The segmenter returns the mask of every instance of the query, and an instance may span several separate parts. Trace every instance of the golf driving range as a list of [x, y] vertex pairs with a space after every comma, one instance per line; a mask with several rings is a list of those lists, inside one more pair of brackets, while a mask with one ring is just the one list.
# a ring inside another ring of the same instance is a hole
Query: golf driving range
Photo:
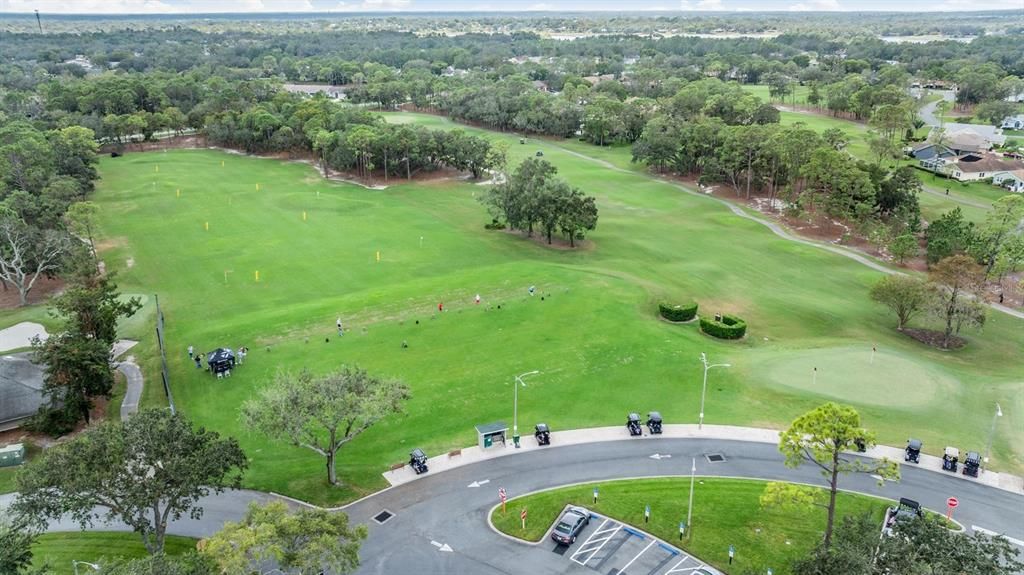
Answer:
[[[1004, 408], [992, 442], [993, 468], [1020, 473], [1024, 468], [1020, 438], [1022, 321], [993, 311], [982, 332], [965, 332], [969, 345], [952, 353], [928, 348], [894, 331], [894, 318], [868, 298], [868, 290], [883, 274], [845, 257], [779, 237], [761, 224], [735, 215], [726, 207], [628, 167], [629, 149], [601, 149], [569, 145], [475, 130], [507, 145], [510, 169], [539, 150], [567, 182], [596, 197], [601, 220], [580, 247], [549, 246], [511, 232], [483, 229], [491, 218], [478, 200], [485, 186], [458, 177], [391, 181], [384, 190], [324, 179], [311, 165], [207, 150], [169, 150], [102, 159], [96, 200], [101, 210], [101, 256], [125, 293], [157, 294], [164, 313], [172, 389], [177, 407], [197, 423], [238, 438], [251, 461], [246, 486], [324, 504], [343, 503], [386, 486], [381, 474], [418, 446], [431, 456], [476, 443], [474, 425], [512, 418], [514, 375], [539, 369], [519, 391], [519, 426], [524, 430], [543, 420], [556, 430], [621, 424], [629, 412], [661, 411], [666, 423], [697, 422], [701, 390], [700, 352], [731, 367], [710, 372], [704, 422], [778, 428], [826, 400], [854, 405], [882, 443], [901, 446], [909, 435], [923, 439], [925, 453], [939, 454], [945, 445], [984, 450], [997, 400]], [[322, 458], [311, 451], [278, 442], [242, 427], [238, 409], [283, 370], [325, 372], [343, 364], [356, 364], [379, 377], [402, 379], [412, 389], [405, 413], [382, 420], [339, 452], [338, 473], [344, 486], [327, 490]], [[657, 319], [658, 302], [698, 301], [700, 314], [735, 313], [749, 324], [745, 339], [727, 342], [703, 335], [696, 324], [673, 324]], [[192, 365], [186, 351], [191, 344], [198, 352], [249, 347], [248, 357], [228, 378], [218, 379]], [[151, 336], [138, 347], [145, 372], [159, 374], [159, 354]], [[143, 404], [153, 406], [165, 403], [159, 379], [148, 379]], [[454, 127], [440, 118], [405, 114], [391, 118]], [[339, 338], [334, 321], [341, 317], [346, 329]]]

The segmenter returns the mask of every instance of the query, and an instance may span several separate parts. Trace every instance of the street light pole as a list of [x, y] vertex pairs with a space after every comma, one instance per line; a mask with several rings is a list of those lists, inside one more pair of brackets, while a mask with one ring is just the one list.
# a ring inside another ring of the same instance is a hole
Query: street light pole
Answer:
[[513, 429], [513, 440], [515, 448], [520, 448], [520, 436], [518, 432], [518, 422], [517, 418], [518, 414], [518, 389], [521, 384], [525, 388], [525, 382], [523, 382], [523, 378], [531, 375], [537, 374], [540, 372], [536, 370], [515, 376], [514, 391], [514, 406]]
[[701, 352], [701, 361], [704, 367], [703, 378], [703, 383], [701, 399], [701, 403], [699, 417], [699, 430], [702, 430], [702, 423], [703, 423], [708, 371], [713, 368], [718, 367], [731, 367], [731, 364], [726, 363], [724, 364], [713, 364], [709, 365], [705, 353]]
[[688, 508], [687, 521], [688, 533], [692, 535], [693, 526], [692, 525], [692, 510], [693, 502], [694, 484], [696, 465], [695, 466], [696, 458], [692, 458], [691, 473], [691, 477]]
[[998, 418], [1003, 415], [998, 401], [996, 404], [996, 410], [993, 416], [987, 443], [984, 461], [988, 465], [994, 434]]
[[100, 568], [99, 565], [84, 561], [72, 560], [74, 572], [75, 575], [79, 575], [78, 566], [79, 564], [83, 564], [88, 566], [94, 570], [99, 572]]

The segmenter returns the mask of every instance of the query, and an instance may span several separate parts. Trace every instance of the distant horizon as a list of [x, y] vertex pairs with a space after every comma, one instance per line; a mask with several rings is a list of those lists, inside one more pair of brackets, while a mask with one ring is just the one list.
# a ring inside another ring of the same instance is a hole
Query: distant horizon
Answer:
[[233, 16], [310, 16], [343, 15], [380, 16], [464, 15], [468, 14], [513, 15], [601, 14], [723, 16], [761, 14], [805, 14], [907, 14], [919, 12], [954, 14], [1003, 13], [1024, 15], [1024, 10], [1006, 7], [1006, 2], [990, 0], [903, 0], [899, 1], [873, 0], [641, 0], [630, 10], [623, 10], [618, 0], [506, 0], [492, 4], [492, 0], [0, 0], [0, 17], [34, 16], [36, 9], [42, 15], [68, 17], [91, 17], [173, 16], [188, 17]]

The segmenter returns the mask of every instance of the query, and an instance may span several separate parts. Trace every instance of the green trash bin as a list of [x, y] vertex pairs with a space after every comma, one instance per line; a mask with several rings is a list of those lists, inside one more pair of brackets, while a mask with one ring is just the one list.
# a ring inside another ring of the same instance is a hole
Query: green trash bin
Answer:
[[20, 443], [0, 448], [0, 467], [11, 467], [23, 464], [25, 460], [25, 445]]

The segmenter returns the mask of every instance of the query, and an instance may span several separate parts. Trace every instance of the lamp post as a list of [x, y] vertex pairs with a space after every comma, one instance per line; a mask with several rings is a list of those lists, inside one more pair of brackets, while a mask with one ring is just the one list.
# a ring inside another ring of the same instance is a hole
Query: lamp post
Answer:
[[987, 443], [984, 461], [987, 465], [989, 461], [990, 453], [998, 418], [1003, 416], [999, 403], [997, 401], [996, 406], [996, 410], [993, 416]]
[[520, 436], [518, 432], [517, 415], [518, 417], [518, 389], [520, 385], [525, 386], [524, 378], [531, 375], [537, 374], [540, 372], [536, 370], [515, 376], [514, 393], [514, 405], [513, 428], [513, 440], [515, 448], [520, 448]]
[[88, 566], [94, 570], [99, 572], [100, 568], [99, 565], [84, 561], [72, 560], [75, 575], [79, 575], [78, 566], [79, 564], [83, 564]]
[[709, 370], [716, 367], [731, 367], [731, 364], [726, 363], [722, 364], [713, 364], [709, 365], [705, 353], [701, 352], [701, 361], [704, 367], [703, 378], [703, 382], [700, 411], [699, 416], [699, 429], [702, 430], [702, 426], [704, 415], [705, 400], [707, 384], [707, 375]]

